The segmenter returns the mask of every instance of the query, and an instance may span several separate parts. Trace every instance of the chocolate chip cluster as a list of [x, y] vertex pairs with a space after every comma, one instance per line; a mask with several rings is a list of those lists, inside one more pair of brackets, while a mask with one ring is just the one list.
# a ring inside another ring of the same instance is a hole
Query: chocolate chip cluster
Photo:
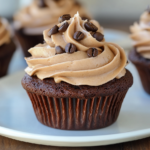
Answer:
[[44, 0], [38, 0], [37, 3], [39, 8], [43, 8], [47, 7], [47, 6]]
[[[94, 38], [98, 41], [102, 41], [104, 37], [104, 35], [99, 32], [97, 32], [98, 28], [92, 23], [87, 20], [87, 21], [84, 25], [85, 29], [90, 32], [93, 37]], [[56, 52], [56, 54], [61, 54], [65, 52], [69, 54], [73, 53], [77, 51], [77, 47], [73, 44], [72, 43], [68, 43], [65, 48], [65, 50], [60, 46], [58, 46], [55, 48]], [[63, 23], [59, 28], [56, 24], [53, 28], [52, 27], [48, 33], [48, 36], [51, 37], [51, 35], [55, 34], [59, 32], [65, 32], [67, 29], [69, 25], [68, 22]], [[89, 57], [96, 57], [98, 54], [98, 50], [95, 48], [89, 48], [87, 51], [88, 58]], [[74, 33], [73, 38], [77, 41], [83, 40], [85, 36], [81, 31], [78, 31]], [[66, 20], [70, 20], [71, 16], [69, 14], [65, 14], [65, 15], [59, 17], [58, 21], [60, 22], [58, 23], [64, 22]], [[102, 47], [101, 49], [103, 50], [104, 48]], [[83, 19], [84, 21], [84, 18]]]
[[[39, 8], [43, 8], [48, 7], [46, 3], [45, 4], [45, 0], [37, 0], [37, 4]], [[54, 0], [52, 1], [58, 2], [60, 0]]]

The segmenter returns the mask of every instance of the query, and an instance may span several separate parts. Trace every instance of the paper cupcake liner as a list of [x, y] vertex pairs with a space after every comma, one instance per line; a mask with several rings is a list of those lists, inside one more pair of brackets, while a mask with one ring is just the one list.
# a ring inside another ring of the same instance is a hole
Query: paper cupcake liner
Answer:
[[32, 103], [37, 119], [43, 124], [50, 127], [59, 129], [72, 130], [86, 130], [102, 128], [110, 125], [115, 122], [118, 117], [121, 107], [124, 98], [127, 92], [127, 91], [120, 92], [110, 96], [103, 96], [90, 99], [65, 98], [57, 98], [40, 95], [27, 91], [28, 94]]
[[43, 35], [28, 35], [24, 34], [22, 29], [18, 30], [17, 31], [16, 29], [15, 34], [22, 48], [23, 52], [26, 58], [27, 57], [31, 56], [30, 53], [28, 53], [28, 51], [30, 48], [35, 46], [36, 45], [40, 43], [43, 43], [44, 39], [43, 40]]
[[150, 94], [150, 68], [146, 67], [148, 66], [140, 65], [135, 65], [138, 71], [142, 84], [145, 91], [149, 94]]
[[3, 56], [5, 57], [0, 57], [0, 77], [2, 77], [6, 75], [7, 73], [7, 72], [9, 65], [11, 59], [14, 52], [14, 50], [10, 55], [10, 53], [9, 51], [9, 55]]
[[139, 74], [142, 84], [143, 87], [145, 91], [149, 94], [150, 94], [150, 70], [149, 61], [146, 61], [144, 57], [143, 57], [135, 51], [137, 50], [135, 49], [134, 49], [130, 51], [129, 55], [129, 59], [135, 66]]

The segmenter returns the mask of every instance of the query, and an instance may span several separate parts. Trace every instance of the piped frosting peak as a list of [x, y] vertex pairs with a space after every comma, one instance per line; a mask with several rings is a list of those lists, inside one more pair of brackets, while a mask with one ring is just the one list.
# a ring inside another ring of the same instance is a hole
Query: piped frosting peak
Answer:
[[115, 78], [120, 78], [125, 75], [126, 71], [125, 68], [127, 60], [126, 55], [123, 49], [117, 45], [113, 43], [108, 43], [105, 41], [102, 28], [97, 21], [93, 20], [82, 20], [78, 13], [74, 17], [70, 18], [59, 23], [50, 29], [44, 30], [44, 36], [45, 44], [40, 44], [30, 49], [29, 51], [33, 57], [26, 58], [28, 66], [25, 71], [29, 76], [35, 75], [42, 80], [48, 78], [54, 78], [55, 82], [58, 83], [62, 81], [75, 85], [83, 85], [96, 86], [104, 84], [110, 81]]
[[136, 47], [137, 52], [141, 54], [144, 58], [150, 59], [150, 13], [149, 11], [145, 11], [141, 16], [140, 18], [140, 22], [138, 23], [134, 23], [134, 25], [130, 27], [131, 35], [132, 36], [130, 36], [133, 41], [133, 46]]

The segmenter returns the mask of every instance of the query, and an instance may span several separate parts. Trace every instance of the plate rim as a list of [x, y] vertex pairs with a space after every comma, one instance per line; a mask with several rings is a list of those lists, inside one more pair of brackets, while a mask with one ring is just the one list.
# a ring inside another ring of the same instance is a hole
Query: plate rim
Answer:
[[0, 126], [0, 135], [2, 135], [6, 137], [14, 139], [25, 142], [36, 144], [48, 145], [55, 146], [69, 146], [73, 147], [88, 146], [98, 146], [105, 145], [116, 144], [124, 142], [132, 141], [137, 140], [143, 138], [149, 137], [150, 135], [150, 128], [146, 129], [128, 132], [115, 134], [108, 135], [104, 135], [86, 136], [74, 136], [76, 137], [71, 136], [70, 135], [68, 139], [68, 136], [57, 136], [43, 135], [31, 133], [24, 132], [15, 130]]

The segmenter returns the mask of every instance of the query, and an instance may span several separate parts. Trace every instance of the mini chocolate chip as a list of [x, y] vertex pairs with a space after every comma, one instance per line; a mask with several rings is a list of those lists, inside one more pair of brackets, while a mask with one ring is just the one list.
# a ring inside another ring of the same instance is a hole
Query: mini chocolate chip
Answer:
[[65, 48], [66, 53], [74, 53], [77, 49], [75, 45], [71, 43], [68, 43]]
[[94, 24], [90, 22], [86, 22], [84, 25], [84, 27], [85, 27], [87, 31], [91, 31], [96, 32], [98, 29]]
[[64, 24], [59, 27], [58, 31], [61, 32], [65, 32], [67, 29], [69, 25], [68, 22], [65, 22]]
[[76, 33], [75, 31], [73, 38], [78, 41], [82, 40], [84, 37], [84, 33], [80, 32], [82, 31], [77, 31]]
[[76, 0], [74, 4], [78, 6], [81, 6], [81, 4], [77, 1]]
[[45, 4], [45, 0], [40, 0], [36, 1], [38, 2], [38, 7], [42, 8], [47, 7], [46, 2]]
[[104, 46], [101, 46], [100, 48], [103, 52], [104, 50]]
[[104, 37], [104, 35], [99, 32], [96, 32], [91, 35], [98, 41], [102, 41]]
[[62, 21], [69, 20], [71, 18], [70, 14], [66, 14], [64, 15], [59, 17], [58, 21], [60, 22], [58, 23], [64, 22]]
[[82, 17], [82, 20], [85, 20], [89, 21], [89, 18], [86, 17]]
[[54, 49], [56, 50], [56, 54], [60, 54], [64, 53], [64, 51], [62, 47], [60, 46], [58, 46]]
[[88, 57], [96, 57], [98, 54], [98, 50], [95, 48], [92, 48], [88, 49], [87, 53]]
[[51, 29], [48, 33], [49, 38], [50, 36], [57, 33], [58, 31], [58, 26], [56, 25], [52, 28]]

